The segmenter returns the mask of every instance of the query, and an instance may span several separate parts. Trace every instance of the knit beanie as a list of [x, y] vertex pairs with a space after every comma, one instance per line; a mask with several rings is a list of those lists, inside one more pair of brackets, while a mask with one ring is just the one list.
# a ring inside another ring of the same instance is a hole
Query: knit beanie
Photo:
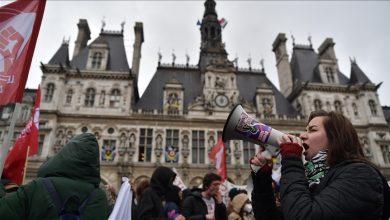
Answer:
[[230, 189], [230, 190], [228, 194], [229, 197], [231, 201], [235, 198], [234, 197], [240, 193], [238, 189], [237, 188], [234, 188]]

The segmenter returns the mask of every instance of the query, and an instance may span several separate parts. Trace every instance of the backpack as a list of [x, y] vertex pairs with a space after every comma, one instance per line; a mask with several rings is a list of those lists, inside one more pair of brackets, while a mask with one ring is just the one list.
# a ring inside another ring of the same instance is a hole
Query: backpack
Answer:
[[[58, 212], [58, 216], [60, 220], [79, 220], [81, 219], [80, 214], [81, 214], [84, 207], [89, 201], [91, 199], [95, 196], [98, 189], [99, 188], [95, 188], [89, 195], [82, 203], [79, 207], [78, 205], [79, 203], [79, 199], [78, 197], [74, 195], [67, 198], [64, 203], [62, 201], [51, 180], [47, 178], [43, 178], [43, 182], [45, 187], [49, 193], [56, 207]], [[75, 208], [74, 204], [77, 204]]]

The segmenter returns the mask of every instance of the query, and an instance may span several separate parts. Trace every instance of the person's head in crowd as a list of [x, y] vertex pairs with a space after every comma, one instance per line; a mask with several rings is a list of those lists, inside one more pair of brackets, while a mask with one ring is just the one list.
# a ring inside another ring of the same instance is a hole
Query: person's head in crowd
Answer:
[[212, 196], [214, 196], [219, 192], [219, 188], [221, 184], [221, 177], [218, 175], [214, 173], [209, 173], [205, 175], [203, 179], [203, 183], [202, 188], [204, 193], [205, 191], [208, 195]]
[[[319, 110], [311, 113], [309, 117], [307, 126], [306, 127], [306, 131], [301, 134], [300, 137], [303, 141], [303, 146], [305, 149], [304, 155], [306, 160], [311, 160], [321, 151], [327, 151], [327, 163], [331, 167], [340, 162], [350, 159], [366, 160], [356, 131], [351, 122], [344, 115], [331, 111], [330, 113], [323, 110]], [[315, 129], [318, 132], [310, 132]]]

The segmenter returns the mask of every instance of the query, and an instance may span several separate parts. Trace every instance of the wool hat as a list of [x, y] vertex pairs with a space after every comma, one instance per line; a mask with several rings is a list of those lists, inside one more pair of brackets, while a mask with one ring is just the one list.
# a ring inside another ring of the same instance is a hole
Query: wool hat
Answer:
[[235, 188], [234, 188], [230, 189], [230, 190], [228, 194], [229, 197], [231, 201], [232, 201], [234, 197], [240, 193], [239, 189]]

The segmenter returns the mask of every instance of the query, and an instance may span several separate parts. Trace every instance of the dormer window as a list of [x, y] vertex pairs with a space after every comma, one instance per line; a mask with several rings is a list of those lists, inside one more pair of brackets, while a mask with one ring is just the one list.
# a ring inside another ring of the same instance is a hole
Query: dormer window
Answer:
[[103, 57], [101, 52], [96, 52], [93, 54], [92, 61], [92, 68], [95, 69], [99, 69], [101, 68], [102, 60]]
[[272, 108], [273, 108], [272, 102], [271, 102], [270, 98], [263, 98], [262, 101], [263, 110], [263, 114], [272, 114], [273, 110]]
[[334, 73], [333, 72], [331, 67], [326, 67], [325, 70], [326, 75], [327, 79], [328, 82], [331, 83], [335, 83]]
[[178, 114], [179, 112], [180, 104], [180, 100], [178, 94], [174, 93], [170, 93], [167, 98], [166, 105], [168, 114]]

